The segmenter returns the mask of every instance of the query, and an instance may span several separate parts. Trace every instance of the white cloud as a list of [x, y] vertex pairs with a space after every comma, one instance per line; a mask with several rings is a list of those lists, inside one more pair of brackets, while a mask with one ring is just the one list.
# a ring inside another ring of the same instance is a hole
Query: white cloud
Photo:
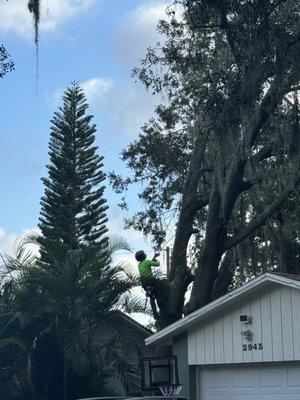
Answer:
[[81, 85], [86, 95], [89, 102], [94, 102], [99, 100], [103, 96], [109, 92], [114, 86], [113, 80], [109, 78], [94, 77], [82, 83]]
[[0, 239], [4, 237], [5, 237], [5, 233], [4, 229], [0, 227]]
[[96, 108], [98, 112], [100, 111], [104, 113], [107, 118], [119, 125], [129, 138], [136, 137], [139, 132], [142, 125], [153, 115], [154, 103], [154, 98], [139, 84], [133, 82], [130, 84], [118, 84], [110, 79], [104, 79], [99, 77], [95, 77], [82, 83], [82, 86], [87, 96], [88, 101], [92, 108]]
[[[153, 114], [155, 98], [148, 93], [142, 85], [133, 82], [125, 84], [118, 84], [110, 78], [103, 78], [97, 76], [80, 83], [87, 97], [87, 101], [96, 114], [105, 114], [105, 119], [117, 124], [119, 129], [131, 138], [136, 137], [139, 132], [141, 127]], [[52, 95], [48, 96], [48, 101], [54, 108], [61, 104], [61, 99], [64, 89], [58, 88]]]
[[[158, 22], [162, 19], [168, 19], [167, 13], [167, 7], [171, 4], [170, 0], [150, 0], [125, 15], [116, 34], [116, 41], [115, 52], [119, 65], [125, 69], [127, 74], [134, 67], [139, 65], [139, 61], [145, 56], [148, 47], [153, 46], [158, 42], [164, 42], [165, 38], [159, 34], [157, 28]], [[133, 138], [140, 132], [140, 128], [153, 116], [153, 111], [156, 104], [160, 103], [162, 99], [149, 94], [143, 85], [132, 82], [131, 84], [123, 85], [119, 85], [116, 91], [107, 93], [106, 102], [109, 106], [110, 114], [123, 128], [128, 137]], [[176, 13], [177, 18], [181, 18], [183, 9], [181, 5], [172, 5], [172, 8]]]
[[12, 256], [13, 254], [14, 256], [14, 246], [17, 239], [18, 235], [14, 233], [6, 233], [4, 229], [2, 228], [0, 228], [0, 251], [1, 255], [3, 255], [7, 254]]
[[146, 50], [149, 46], [153, 45], [162, 38], [158, 33], [157, 29], [157, 25], [160, 19], [166, 18], [166, 9], [170, 2], [165, 0], [149, 1], [139, 7], [128, 14], [124, 19], [119, 29], [117, 36], [117, 42], [116, 46], [117, 54], [120, 63], [128, 67], [133, 68], [137, 63], [145, 54]]
[[[73, 17], [87, 10], [94, 2], [94, 0], [42, 0], [41, 7], [41, 12], [40, 31], [51, 32], [55, 31], [60, 26]], [[1, 19], [0, 31], [6, 33], [11, 33], [11, 32], [23, 37], [32, 37], [33, 33], [33, 27], [32, 16], [27, 8], [27, 1], [23, 0], [11, 0], [7, 2], [5, 1], [0, 1], [0, 21]]]
[[[4, 255], [15, 256], [16, 254], [16, 248], [20, 240], [26, 236], [33, 233], [38, 232], [37, 228], [32, 228], [23, 230], [22, 232], [18, 234], [13, 232], [9, 233], [7, 233], [1, 226], [0, 229], [0, 251], [1, 255], [6, 256]], [[27, 244], [25, 249], [34, 254], [38, 254], [38, 249], [37, 245], [31, 244]]]
[[140, 131], [141, 126], [145, 124], [153, 114], [155, 99], [140, 85], [132, 83], [131, 85], [120, 85], [115, 91], [111, 91], [107, 93], [105, 106], [107, 107], [110, 113], [110, 118], [116, 122], [124, 131], [129, 138], [133, 138], [137, 136]]
[[[83, 89], [88, 100], [89, 104], [94, 105], [99, 104], [104, 95], [105, 95], [113, 88], [114, 84], [113, 80], [110, 78], [94, 77], [90, 79], [82, 82], [81, 81], [81, 86]], [[46, 95], [46, 96], [50, 104], [54, 107], [56, 107], [61, 104], [62, 96], [65, 89], [59, 87], [51, 96]]]

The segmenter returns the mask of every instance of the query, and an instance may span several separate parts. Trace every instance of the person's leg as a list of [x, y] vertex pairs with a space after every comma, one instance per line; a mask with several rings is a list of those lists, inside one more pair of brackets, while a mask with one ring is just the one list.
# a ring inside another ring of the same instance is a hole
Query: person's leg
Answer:
[[143, 289], [145, 290], [146, 294], [146, 296], [150, 297], [153, 296], [154, 287], [153, 283], [153, 279], [149, 278], [145, 279], [144, 279], [141, 281]]

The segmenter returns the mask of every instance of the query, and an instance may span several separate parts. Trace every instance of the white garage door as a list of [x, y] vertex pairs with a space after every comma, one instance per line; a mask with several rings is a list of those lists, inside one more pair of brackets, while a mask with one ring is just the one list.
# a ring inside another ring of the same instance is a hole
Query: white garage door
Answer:
[[300, 364], [286, 364], [282, 365], [270, 364], [272, 365], [262, 364], [242, 365], [215, 367], [199, 367], [198, 372], [198, 378], [197, 391], [198, 395], [197, 400], [294, 400], [300, 400]]

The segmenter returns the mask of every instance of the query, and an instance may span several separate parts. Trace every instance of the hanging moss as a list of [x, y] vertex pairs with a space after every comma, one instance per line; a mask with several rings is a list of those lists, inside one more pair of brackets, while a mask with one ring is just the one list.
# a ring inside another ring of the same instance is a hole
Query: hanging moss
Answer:
[[38, 90], [38, 75], [39, 55], [39, 33], [40, 13], [40, 6], [41, 0], [29, 0], [28, 3], [28, 8], [30, 12], [33, 16], [34, 24], [34, 30], [35, 36], [34, 40], [36, 48], [36, 93]]
[[35, 37], [35, 43], [38, 47], [39, 35], [39, 31], [40, 13], [40, 0], [29, 0], [28, 5], [28, 7], [29, 11], [33, 14], [34, 21]]

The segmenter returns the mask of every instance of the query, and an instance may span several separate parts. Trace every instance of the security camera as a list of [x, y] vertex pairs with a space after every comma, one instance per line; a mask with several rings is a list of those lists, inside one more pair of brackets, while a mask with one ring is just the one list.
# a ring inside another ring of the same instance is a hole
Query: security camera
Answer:
[[245, 324], [250, 324], [251, 322], [251, 317], [245, 314], [241, 314], [243, 315], [239, 315], [240, 322], [241, 322]]

